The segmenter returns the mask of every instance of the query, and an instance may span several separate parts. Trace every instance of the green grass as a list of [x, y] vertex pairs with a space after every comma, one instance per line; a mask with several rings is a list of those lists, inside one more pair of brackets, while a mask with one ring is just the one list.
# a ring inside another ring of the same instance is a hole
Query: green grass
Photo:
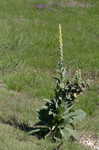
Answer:
[[[0, 49], [4, 49], [2, 53], [1, 51], [1, 55], [13, 56], [13, 52], [16, 57], [18, 62], [22, 61], [30, 66], [34, 66], [36, 68], [41, 68], [53, 70], [56, 64], [56, 54], [58, 46], [57, 40], [58, 36], [58, 24], [61, 23], [63, 27], [64, 48], [65, 60], [66, 64], [73, 68], [77, 68], [78, 66], [83, 69], [97, 71], [99, 64], [98, 58], [99, 54], [97, 53], [99, 44], [98, 41], [98, 25], [99, 27], [97, 8], [97, 4], [95, 7], [86, 9], [84, 8], [69, 8], [51, 9], [53, 10], [45, 9], [43, 10], [33, 9], [32, 4], [34, 2], [28, 2], [28, 1], [24, 4], [20, 1], [10, 4], [11, 0], [9, 0], [8, 6], [1, 3], [6, 10], [5, 12], [5, 16], [1, 16], [1, 20], [0, 27], [1, 31], [0, 44]], [[12, 61], [8, 59], [6, 63]], [[1, 61], [2, 66], [5, 63]], [[16, 9], [17, 10], [13, 10], [15, 5]], [[9, 8], [9, 11], [6, 9]], [[10, 15], [13, 14], [13, 16]]]
[[51, 77], [48, 72], [42, 73], [40, 69], [40, 71], [38, 70], [34, 70], [30, 68], [31, 69], [27, 68], [29, 69], [25, 68], [27, 69], [22, 68], [24, 69], [18, 69], [18, 70], [8, 74], [3, 77], [3, 80], [6, 85], [8, 89], [13, 89], [11, 90], [20, 91], [18, 92], [22, 91], [30, 93], [34, 96], [37, 97], [45, 97], [43, 96], [47, 97], [52, 94], [53, 85], [52, 81], [53, 81]]
[[[61, 7], [59, 8], [53, 7], [42, 9], [33, 8], [33, 4], [42, 3], [50, 4], [58, 2], [58, 0], [38, 0], [40, 1], [32, 0], [19, 0], [15, 1], [11, 0], [5, 1], [0, 0], [0, 121], [1, 119], [0, 128], [0, 150], [12, 149], [19, 150], [25, 149], [32, 150], [36, 150], [40, 149], [51, 150], [57, 145], [49, 141], [44, 140], [39, 140], [35, 137], [29, 136], [26, 132], [9, 125], [7, 122], [14, 124], [13, 119], [17, 120], [19, 124], [27, 124], [30, 126], [38, 121], [37, 116], [36, 110], [40, 108], [45, 102], [42, 98], [48, 98], [53, 95], [54, 81], [52, 78], [56, 75], [55, 74], [58, 59], [57, 55], [58, 47], [58, 24], [61, 23], [63, 29], [64, 51], [64, 57], [66, 66], [73, 72], [79, 67], [80, 67], [85, 75], [92, 80], [97, 79], [97, 82], [92, 85], [88, 91], [86, 91], [84, 95], [78, 97], [79, 101], [76, 106], [85, 110], [88, 115], [86, 121], [80, 125], [79, 129], [91, 132], [91, 131], [97, 133], [99, 130], [98, 126], [99, 122], [98, 115], [99, 113], [97, 104], [99, 100], [98, 92], [99, 86], [98, 87], [99, 81], [98, 75], [99, 73], [99, 54], [98, 50], [99, 46], [99, 5], [99, 0], [76, 0], [82, 2], [86, 2], [94, 4], [93, 7], [86, 8], [76, 7]], [[69, 144], [64, 145], [64, 149], [69, 150], [84, 150], [85, 148], [80, 145], [76, 144]], [[3, 120], [6, 123], [2, 123]]]
[[97, 106], [99, 102], [99, 97], [98, 93], [99, 85], [95, 85], [91, 87], [90, 87], [87, 92], [83, 93], [85, 94], [83, 95], [78, 98], [77, 107], [81, 108], [86, 112], [87, 112], [88, 115], [91, 115], [96, 113], [96, 107], [97, 109], [96, 105]]

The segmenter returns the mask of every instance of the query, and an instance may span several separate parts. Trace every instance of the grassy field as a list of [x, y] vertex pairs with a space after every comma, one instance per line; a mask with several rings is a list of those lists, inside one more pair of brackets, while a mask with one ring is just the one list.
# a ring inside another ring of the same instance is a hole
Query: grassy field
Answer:
[[[53, 94], [54, 82], [53, 77], [56, 73], [57, 63], [58, 59], [57, 55], [58, 47], [58, 24], [61, 23], [63, 29], [64, 51], [64, 56], [66, 67], [72, 72], [79, 68], [81, 68], [84, 77], [90, 79], [92, 82], [88, 91], [86, 91], [84, 95], [80, 96], [78, 102], [77, 107], [83, 108], [88, 114], [86, 120], [78, 127], [77, 127], [79, 131], [87, 131], [99, 135], [99, 75], [99, 50], [98, 52], [99, 44], [99, 0], [79, 0], [74, 3], [70, 3], [70, 0], [25, 0], [19, 0], [15, 1], [11, 0], [0, 0], [0, 150], [18, 150], [40, 150], [53, 150], [56, 144], [49, 141], [43, 139], [39, 140], [33, 136], [29, 136], [27, 132], [29, 127], [31, 127], [34, 123], [38, 121], [37, 114], [36, 110], [42, 107], [45, 102], [42, 98], [49, 98]], [[76, 144], [66, 143], [64, 146], [64, 150], [86, 150], [86, 148], [80, 145]], [[39, 4], [46, 4], [42, 6], [45, 8], [39, 8]]]

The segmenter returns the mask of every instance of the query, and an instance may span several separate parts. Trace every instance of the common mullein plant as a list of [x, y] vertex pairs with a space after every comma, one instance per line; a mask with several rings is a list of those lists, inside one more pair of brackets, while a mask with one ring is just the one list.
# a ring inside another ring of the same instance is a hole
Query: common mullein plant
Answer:
[[62, 33], [61, 25], [59, 25], [59, 54], [58, 71], [58, 75], [59, 76], [55, 77], [56, 82], [56, 86], [54, 90], [54, 95], [51, 99], [46, 102], [46, 104], [38, 113], [40, 121], [38, 124], [41, 125], [40, 131], [42, 136], [44, 137], [49, 136], [54, 140], [56, 141], [64, 139], [68, 140], [69, 139], [71, 138], [76, 140], [77, 136], [75, 127], [78, 122], [85, 118], [86, 114], [82, 109], [75, 110], [75, 105], [77, 96], [81, 93], [87, 88], [87, 84], [86, 82], [82, 80], [81, 73], [81, 69], [77, 70], [73, 78], [70, 80], [67, 79], [67, 73], [64, 66], [63, 52], [63, 48]]

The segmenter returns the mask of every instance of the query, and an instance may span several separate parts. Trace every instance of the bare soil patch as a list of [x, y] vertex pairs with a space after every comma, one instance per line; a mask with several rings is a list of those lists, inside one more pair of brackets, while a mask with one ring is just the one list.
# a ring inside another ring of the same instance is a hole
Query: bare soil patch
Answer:
[[84, 145], [94, 150], [99, 150], [99, 137], [95, 136], [97, 135], [87, 134], [83, 134], [80, 136], [79, 143]]
[[74, 1], [69, 1], [71, 2], [67, 2], [66, 1], [65, 6], [70, 7], [76, 7], [87, 8], [95, 6], [94, 5], [90, 3], [86, 2], [82, 2]]

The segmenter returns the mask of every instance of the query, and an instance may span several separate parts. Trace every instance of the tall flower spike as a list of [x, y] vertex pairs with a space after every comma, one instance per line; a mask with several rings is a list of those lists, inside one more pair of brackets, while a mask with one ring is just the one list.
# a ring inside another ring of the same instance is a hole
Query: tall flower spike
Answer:
[[62, 28], [60, 23], [59, 25], [59, 42], [60, 54], [60, 60], [62, 64], [63, 62], [63, 45], [62, 32]]
[[64, 67], [64, 63], [63, 52], [63, 45], [62, 32], [62, 28], [60, 23], [59, 26], [59, 57], [60, 55], [59, 63], [60, 77], [63, 82], [65, 80], [66, 72], [66, 71]]

